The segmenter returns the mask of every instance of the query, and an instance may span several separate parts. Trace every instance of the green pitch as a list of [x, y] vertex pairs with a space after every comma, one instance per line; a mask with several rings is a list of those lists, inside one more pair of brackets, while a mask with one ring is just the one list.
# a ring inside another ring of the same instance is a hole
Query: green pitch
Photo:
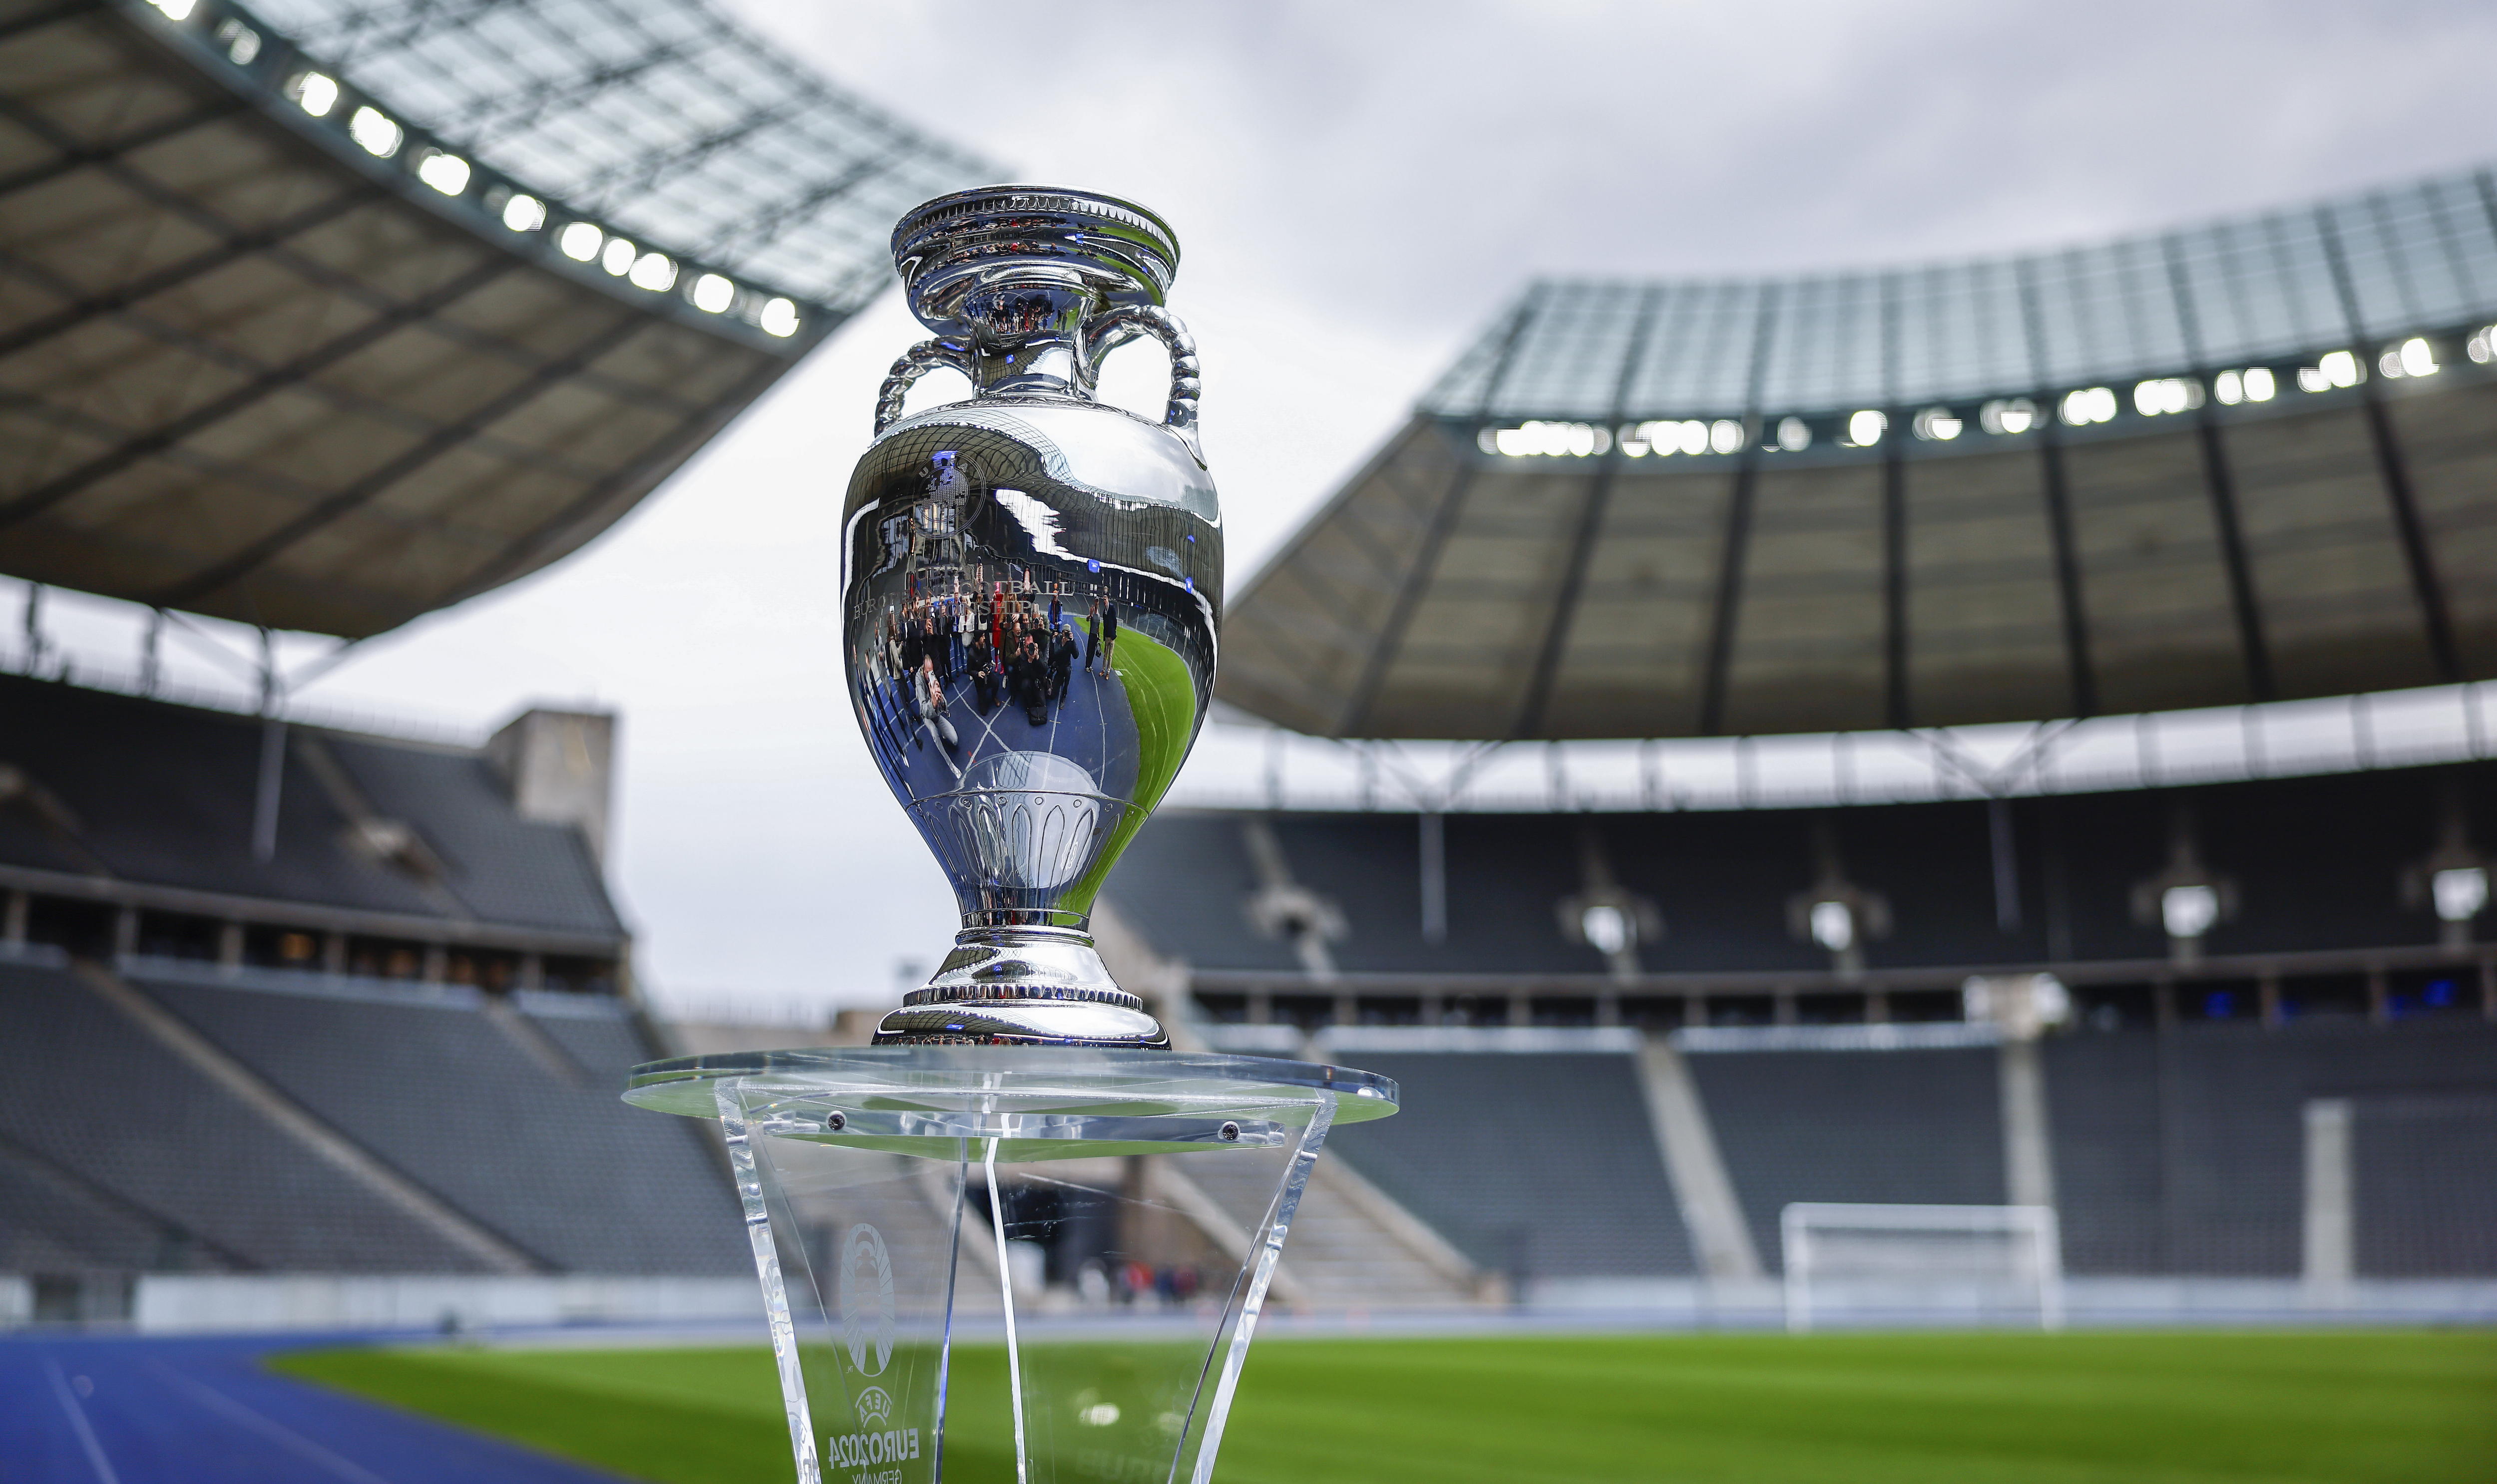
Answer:
[[[1505, 1484], [1652, 1480], [1690, 1484], [2489, 1484], [2497, 1479], [2497, 1334], [2481, 1332], [1656, 1336], [1593, 1338], [1265, 1341], [1252, 1357], [1217, 1472], [1224, 1484]], [[771, 1361], [759, 1350], [320, 1351], [280, 1358], [277, 1369], [658, 1484], [755, 1484], [791, 1477]], [[968, 1350], [956, 1363], [986, 1367], [996, 1356]]]

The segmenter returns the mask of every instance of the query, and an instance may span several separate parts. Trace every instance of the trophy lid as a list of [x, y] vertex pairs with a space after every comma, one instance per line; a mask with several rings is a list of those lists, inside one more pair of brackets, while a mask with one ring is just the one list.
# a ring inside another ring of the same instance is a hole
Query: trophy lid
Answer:
[[901, 216], [891, 238], [894, 258], [913, 312], [926, 326], [943, 335], [968, 332], [961, 311], [964, 295], [975, 286], [999, 286], [1025, 277], [1078, 284], [1103, 306], [1163, 303], [1181, 256], [1176, 233], [1156, 214], [1138, 205], [1099, 193], [1048, 185], [999, 184], [955, 192], [925, 203]]

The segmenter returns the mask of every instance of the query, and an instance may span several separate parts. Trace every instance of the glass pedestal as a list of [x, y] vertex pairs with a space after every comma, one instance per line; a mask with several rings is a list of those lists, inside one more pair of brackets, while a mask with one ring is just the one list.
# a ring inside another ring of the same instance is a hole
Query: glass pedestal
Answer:
[[1366, 1072], [1257, 1058], [1084, 1048], [923, 1045], [725, 1055], [656, 1062], [635, 1069], [625, 1099], [646, 1108], [720, 1121], [762, 1285], [800, 1484], [1206, 1484], [1294, 1211], [1330, 1128], [1395, 1112], [1396, 1084]]

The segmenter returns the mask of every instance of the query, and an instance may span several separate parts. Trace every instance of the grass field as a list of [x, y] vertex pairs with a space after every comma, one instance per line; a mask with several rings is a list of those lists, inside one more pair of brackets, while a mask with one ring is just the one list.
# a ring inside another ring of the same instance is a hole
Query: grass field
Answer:
[[[1655, 1336], [1590, 1338], [1266, 1341], [1251, 1360], [1217, 1473], [1223, 1484], [1519, 1484], [1523, 1481], [1659, 1480], [1682, 1484], [2489, 1484], [2497, 1479], [2497, 1333], [2193, 1333]], [[753, 1484], [791, 1477], [770, 1357], [758, 1350], [316, 1351], [282, 1357], [279, 1370], [660, 1484]], [[961, 1351], [958, 1366], [997, 1366], [995, 1352]]]

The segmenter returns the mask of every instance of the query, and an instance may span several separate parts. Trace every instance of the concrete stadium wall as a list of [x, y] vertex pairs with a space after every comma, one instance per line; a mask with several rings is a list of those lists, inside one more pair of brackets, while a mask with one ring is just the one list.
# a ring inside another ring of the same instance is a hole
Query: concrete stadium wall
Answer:
[[276, 1275], [144, 1275], [136, 1281], [132, 1326], [148, 1333], [328, 1329], [478, 1329], [581, 1323], [756, 1321], [756, 1339], [763, 1338], [761, 1293], [753, 1278], [331, 1276]]

